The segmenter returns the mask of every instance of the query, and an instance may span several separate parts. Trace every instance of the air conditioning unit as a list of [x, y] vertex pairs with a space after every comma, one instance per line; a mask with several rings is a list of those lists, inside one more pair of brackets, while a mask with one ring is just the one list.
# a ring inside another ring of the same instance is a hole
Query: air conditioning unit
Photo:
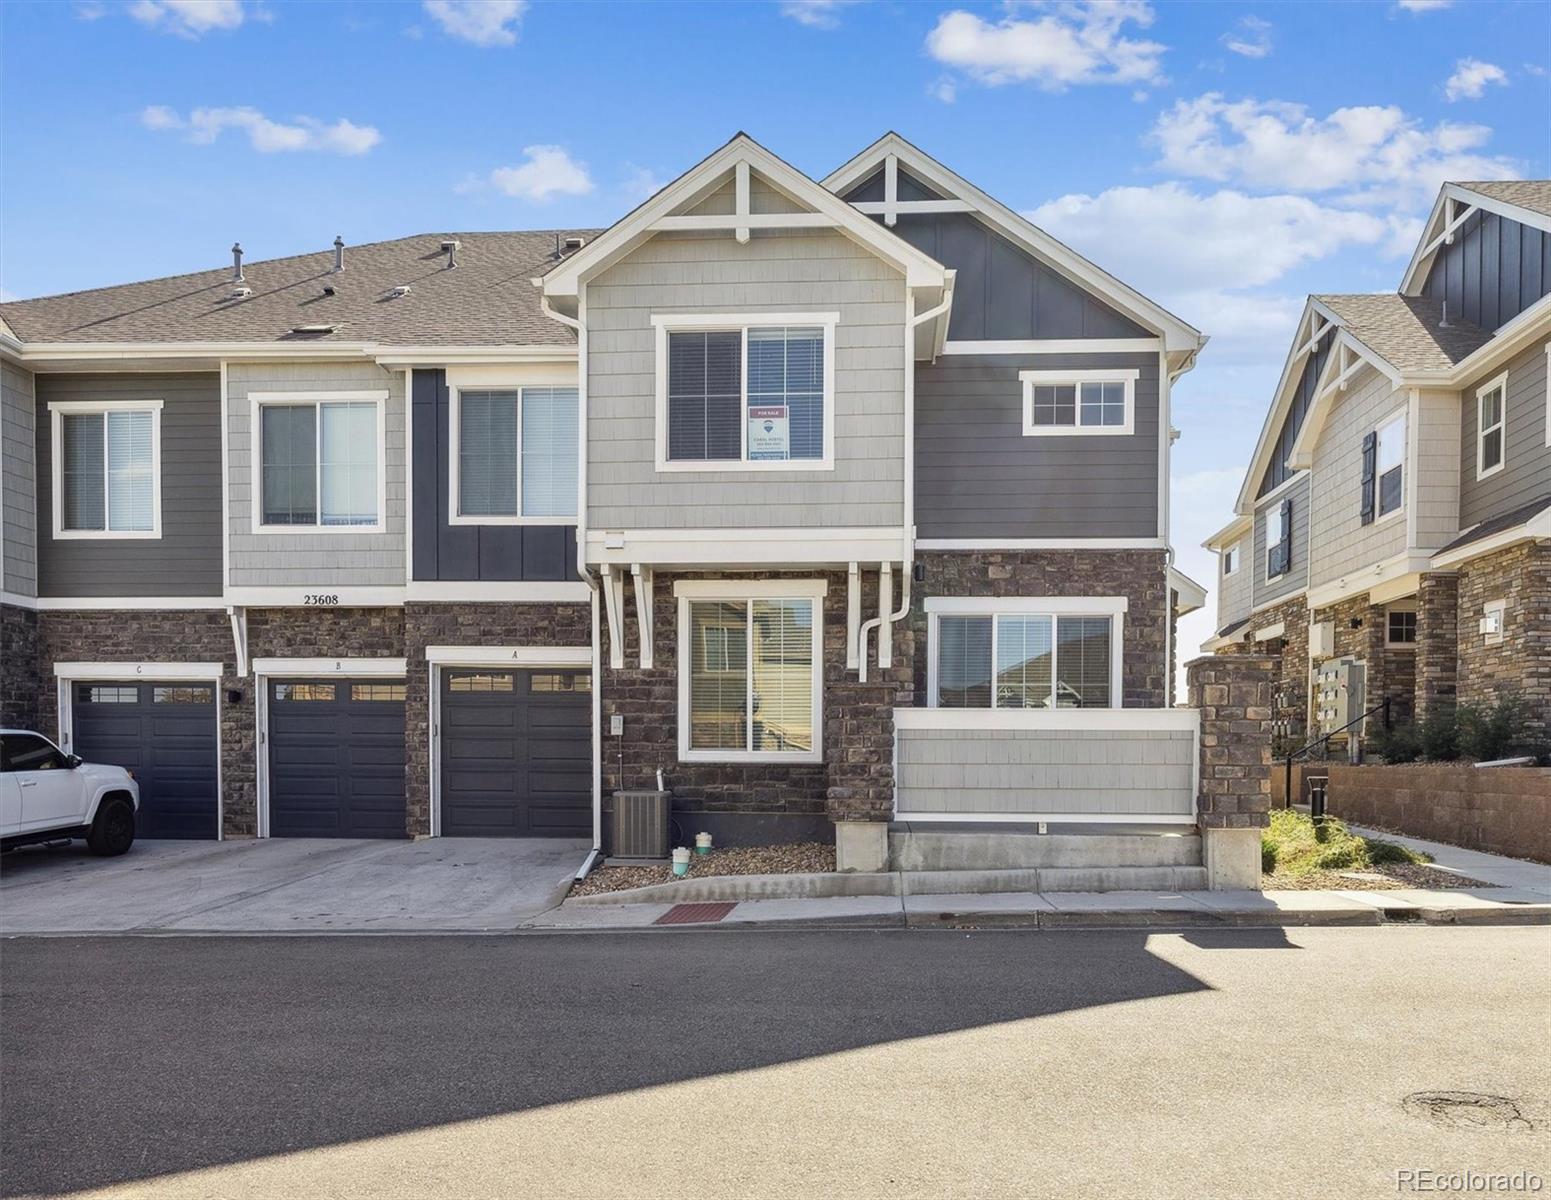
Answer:
[[669, 827], [671, 796], [667, 791], [616, 791], [613, 796], [610, 859], [665, 860], [669, 857]]

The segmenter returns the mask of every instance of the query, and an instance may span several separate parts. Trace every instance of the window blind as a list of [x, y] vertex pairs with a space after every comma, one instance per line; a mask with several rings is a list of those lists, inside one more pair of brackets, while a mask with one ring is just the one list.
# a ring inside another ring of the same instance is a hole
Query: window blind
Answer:
[[108, 516], [109, 528], [115, 532], [150, 531], [154, 528], [153, 414], [147, 410], [134, 411], [114, 411], [106, 414]]
[[753, 600], [751, 621], [754, 646], [753, 679], [753, 724], [751, 749], [769, 751], [808, 751], [813, 749], [813, 647], [812, 624], [813, 602], [805, 599]]
[[518, 514], [517, 477], [517, 428], [519, 393], [512, 391], [464, 391], [459, 397], [459, 514], [469, 516], [514, 516]]
[[320, 404], [320, 471], [322, 491], [321, 524], [333, 526], [370, 525], [377, 521], [376, 405], [364, 401]]
[[988, 616], [944, 616], [939, 619], [938, 678], [938, 702], [941, 707], [991, 708], [992, 640], [992, 618]]
[[748, 406], [752, 415], [754, 409], [782, 406], [786, 409], [788, 448], [784, 456], [774, 452], [763, 456], [793, 459], [820, 459], [824, 456], [823, 397], [824, 329], [815, 327], [751, 328], [748, 332]]
[[1051, 706], [1052, 652], [1052, 622], [1049, 616], [1005, 616], [998, 618], [997, 643], [997, 707], [1014, 708], [1047, 708]]
[[695, 749], [721, 749], [742, 750], [747, 748], [748, 669], [746, 648], [748, 603], [741, 602], [699, 602], [690, 604], [691, 667], [690, 696], [690, 748]]
[[1106, 707], [1110, 705], [1111, 621], [1107, 617], [1063, 616], [1057, 618], [1057, 635], [1055, 701], [1056, 707]]
[[104, 413], [66, 414], [62, 419], [63, 458], [61, 474], [62, 486], [63, 528], [70, 530], [104, 530], [106, 526], [106, 498], [104, 472]]
[[261, 408], [262, 523], [272, 525], [312, 525], [317, 521], [316, 436], [317, 406], [305, 405], [266, 405]]
[[521, 475], [522, 515], [530, 517], [556, 517], [575, 516], [577, 510], [578, 462], [578, 388], [525, 388], [521, 398]]
[[742, 450], [739, 410], [742, 404], [742, 334], [737, 331], [668, 333], [668, 457], [673, 460], [741, 460]]

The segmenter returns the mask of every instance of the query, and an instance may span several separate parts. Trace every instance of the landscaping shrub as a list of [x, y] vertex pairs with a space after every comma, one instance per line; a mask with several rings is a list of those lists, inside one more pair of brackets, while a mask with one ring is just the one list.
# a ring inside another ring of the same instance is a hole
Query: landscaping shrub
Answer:
[[1539, 757], [1547, 750], [1527, 726], [1524, 704], [1516, 697], [1504, 697], [1494, 703], [1435, 708], [1420, 721], [1374, 731], [1367, 739], [1368, 750], [1389, 764], [1409, 763], [1418, 761], [1449, 762], [1463, 759], [1485, 761], [1521, 756]]
[[1325, 871], [1361, 870], [1379, 863], [1428, 863], [1429, 857], [1395, 843], [1353, 835], [1344, 822], [1331, 818], [1316, 823], [1306, 814], [1293, 810], [1275, 810], [1270, 815], [1270, 824], [1262, 836], [1262, 865], [1264, 873], [1278, 872], [1296, 876]]

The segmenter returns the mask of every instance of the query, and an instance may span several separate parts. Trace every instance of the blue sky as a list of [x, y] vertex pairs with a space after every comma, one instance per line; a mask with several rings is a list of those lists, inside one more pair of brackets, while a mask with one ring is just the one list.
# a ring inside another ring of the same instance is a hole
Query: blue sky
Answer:
[[[1535, 3], [1148, 4], [1138, 0], [983, 5], [795, 0], [737, 4], [375, 3], [290, 4], [241, 0], [99, 0], [37, 4], [10, 0], [0, 11], [0, 293], [11, 299], [223, 265], [234, 239], [255, 259], [418, 232], [604, 225], [742, 128], [810, 175], [822, 176], [890, 127], [1214, 336], [1198, 368], [1176, 389], [1175, 540], [1185, 569], [1211, 583], [1200, 539], [1224, 522], [1306, 292], [1391, 290], [1442, 178], [1545, 177], [1551, 166], [1551, 6]], [[1181, 633], [1187, 653], [1209, 632], [1198, 618]]]

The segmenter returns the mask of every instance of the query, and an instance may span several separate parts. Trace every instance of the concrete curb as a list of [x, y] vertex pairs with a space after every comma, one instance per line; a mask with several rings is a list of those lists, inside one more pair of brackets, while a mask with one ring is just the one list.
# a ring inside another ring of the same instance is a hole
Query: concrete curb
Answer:
[[823, 872], [757, 875], [690, 877], [678, 881], [613, 892], [573, 897], [566, 903], [581, 905], [611, 905], [645, 903], [670, 903], [877, 896], [900, 895], [900, 878], [897, 872], [860, 873]]

